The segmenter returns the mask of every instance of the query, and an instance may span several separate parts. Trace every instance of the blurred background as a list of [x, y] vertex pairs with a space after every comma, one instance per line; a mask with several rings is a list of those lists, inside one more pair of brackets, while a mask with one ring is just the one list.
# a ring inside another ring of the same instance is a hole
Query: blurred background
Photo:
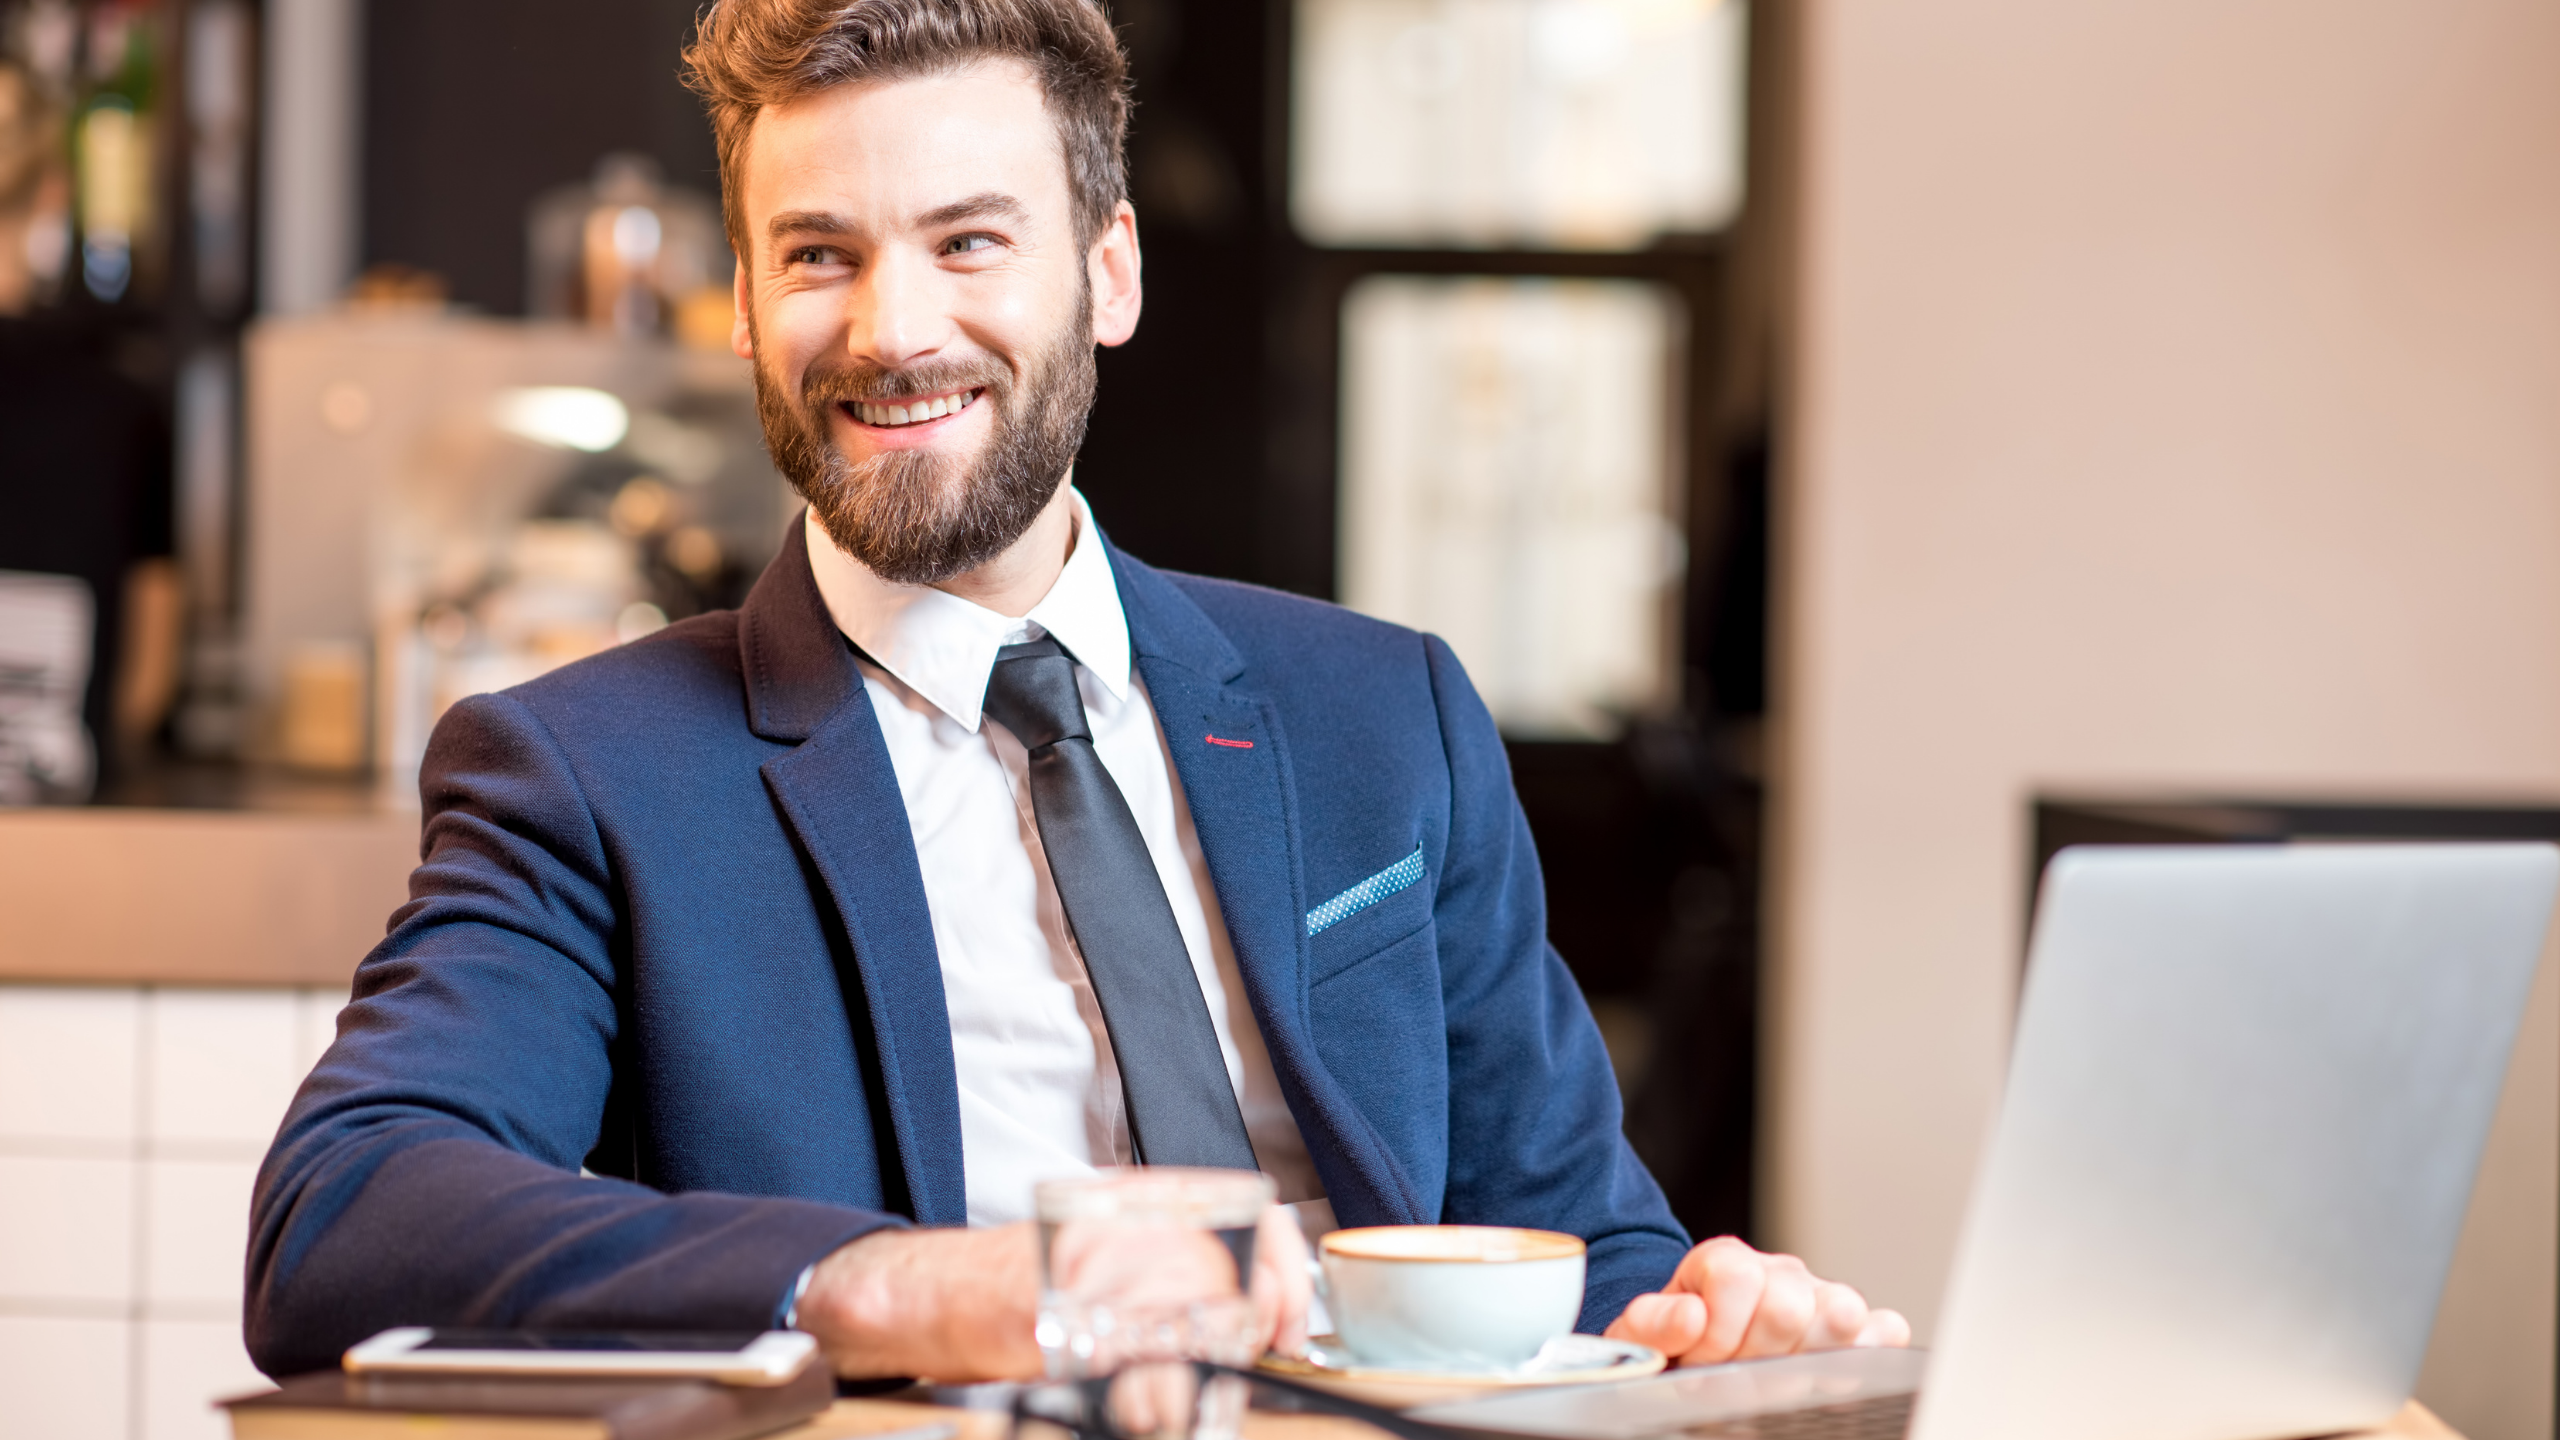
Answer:
[[[2560, 834], [2560, 14], [2524, 0], [2223, 6], [2010, 0], [1117, 0], [1139, 100], [1129, 144], [1150, 295], [1138, 338], [1101, 356], [1102, 393], [1076, 477], [1116, 542], [1151, 562], [1324, 597], [1448, 637], [1498, 716], [1546, 869], [1554, 940], [1593, 1002], [1629, 1101], [1627, 1130], [1690, 1227], [1792, 1248], [1929, 1327], [2003, 1062], [2038, 864], [2061, 842]], [[44, 1435], [219, 1435], [205, 1398], [253, 1382], [237, 1340], [238, 1260], [253, 1165], [414, 859], [416, 760], [442, 707], [742, 597], [797, 507], [762, 455], [745, 366], [727, 352], [729, 275], [708, 126], [676, 78], [687, 0], [0, 0], [0, 806], [0, 964], [0, 1386], [123, 1396], [46, 1419]], [[2551, 1436], [2560, 1315], [2560, 990], [2544, 977], [2421, 1393], [2477, 1440]]]

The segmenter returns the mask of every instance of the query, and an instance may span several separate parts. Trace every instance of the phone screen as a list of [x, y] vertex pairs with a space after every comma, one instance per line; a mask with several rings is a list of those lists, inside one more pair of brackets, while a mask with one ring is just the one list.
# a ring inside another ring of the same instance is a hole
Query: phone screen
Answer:
[[599, 1333], [453, 1329], [437, 1329], [414, 1349], [419, 1352], [448, 1351], [564, 1352], [573, 1353], [733, 1353], [743, 1351], [760, 1337], [754, 1332], [653, 1332]]

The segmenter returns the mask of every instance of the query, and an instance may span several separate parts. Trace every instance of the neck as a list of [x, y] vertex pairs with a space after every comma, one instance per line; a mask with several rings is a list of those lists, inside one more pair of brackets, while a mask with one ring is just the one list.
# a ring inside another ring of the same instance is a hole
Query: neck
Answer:
[[1070, 468], [1047, 506], [1014, 544], [977, 568], [940, 583], [934, 587], [1011, 618], [1020, 618], [1047, 596], [1057, 581], [1078, 538]]

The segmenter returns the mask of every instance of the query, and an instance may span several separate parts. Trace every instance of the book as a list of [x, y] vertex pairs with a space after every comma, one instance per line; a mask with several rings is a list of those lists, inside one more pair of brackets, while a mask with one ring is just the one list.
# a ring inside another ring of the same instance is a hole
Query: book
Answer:
[[612, 1379], [316, 1373], [290, 1378], [274, 1391], [221, 1402], [230, 1414], [234, 1440], [416, 1440], [424, 1434], [439, 1440], [741, 1440], [782, 1430], [825, 1409], [835, 1399], [834, 1375], [826, 1365], [812, 1365], [784, 1386], [744, 1387], [690, 1379]]

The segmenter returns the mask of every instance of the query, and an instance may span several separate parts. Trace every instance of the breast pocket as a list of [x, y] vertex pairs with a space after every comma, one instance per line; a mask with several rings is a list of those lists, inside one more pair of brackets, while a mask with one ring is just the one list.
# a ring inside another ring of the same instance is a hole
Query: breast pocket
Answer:
[[1423, 849], [1418, 845], [1410, 855], [1347, 888], [1310, 911], [1305, 920], [1309, 935], [1311, 984], [1319, 985], [1430, 925], [1433, 893]]

